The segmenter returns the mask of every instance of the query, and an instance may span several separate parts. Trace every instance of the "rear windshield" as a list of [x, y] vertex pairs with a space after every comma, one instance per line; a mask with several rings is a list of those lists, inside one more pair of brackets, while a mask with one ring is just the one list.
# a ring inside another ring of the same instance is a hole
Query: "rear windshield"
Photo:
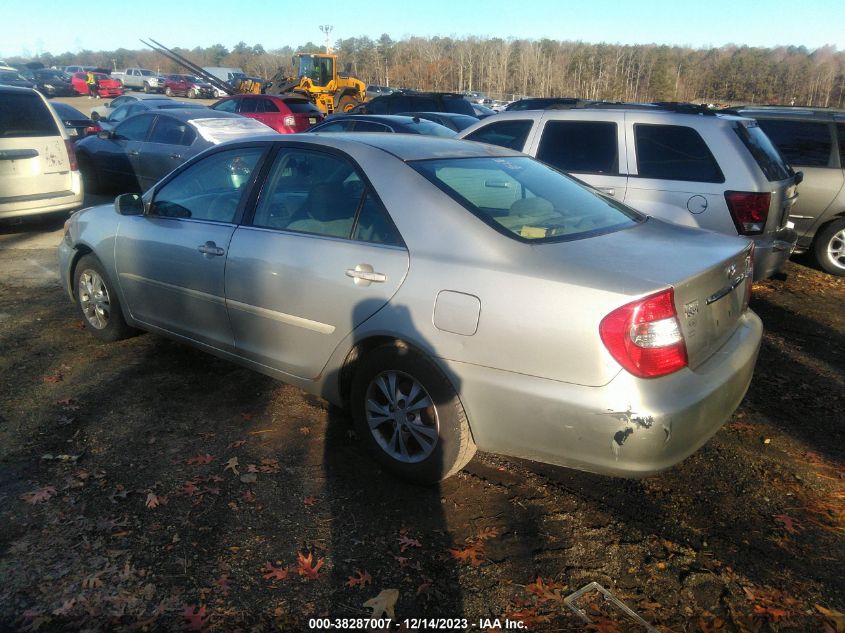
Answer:
[[[442, 95], [444, 111], [474, 116], [475, 112], [472, 107], [471, 103], [462, 97], [449, 95]], [[429, 111], [429, 109], [418, 107], [417, 111]]]
[[322, 112], [313, 104], [307, 101], [299, 100], [286, 100], [285, 103], [290, 110], [294, 113], [317, 114], [322, 115]]
[[456, 132], [440, 124], [424, 119], [417, 118], [408, 123], [408, 132], [441, 137], [454, 137]]
[[486, 158], [477, 158], [425, 160], [409, 163], [421, 174], [471, 212], [501, 233], [518, 240], [528, 242], [546, 242], [570, 240], [629, 227], [644, 220], [644, 215], [602, 196], [590, 188], [580, 185], [567, 176], [528, 157]]
[[749, 151], [763, 172], [768, 181], [773, 182], [780, 181], [790, 177], [793, 173], [792, 169], [786, 164], [782, 156], [762, 129], [755, 123], [750, 122], [741, 124], [734, 128], [736, 133]]
[[37, 94], [15, 94], [7, 93], [0, 95], [0, 138], [40, 137], [60, 135], [53, 117]]

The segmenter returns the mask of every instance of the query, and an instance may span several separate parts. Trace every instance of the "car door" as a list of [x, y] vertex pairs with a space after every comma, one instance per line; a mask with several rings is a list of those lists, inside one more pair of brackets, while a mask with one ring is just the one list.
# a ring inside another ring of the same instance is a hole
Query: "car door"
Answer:
[[621, 112], [590, 112], [590, 120], [557, 118], [553, 115], [545, 115], [540, 119], [538, 133], [534, 135], [525, 151], [541, 161], [573, 176], [605, 194], [622, 201], [625, 197], [628, 182], [623, 117]]
[[136, 191], [141, 189], [137, 169], [137, 160], [142, 142], [146, 139], [154, 118], [153, 113], [145, 113], [126, 120], [115, 127], [108, 139], [98, 139], [92, 156], [101, 182], [115, 185], [123, 190]]
[[122, 219], [115, 240], [115, 262], [122, 294], [131, 316], [144, 324], [225, 351], [231, 351], [233, 344], [224, 295], [224, 277], [227, 249], [238, 218], [241, 201], [264, 151], [263, 147], [252, 145], [216, 152], [195, 163], [166, 182], [154, 194], [147, 212], [140, 216], [128, 216]]
[[289, 375], [309, 379], [318, 377], [334, 349], [349, 333], [388, 302], [402, 284], [409, 265], [408, 254], [399, 235], [373, 189], [348, 156], [305, 149], [283, 148], [278, 154], [260, 195], [252, 221], [239, 227], [232, 238], [226, 270], [226, 299], [238, 354]]
[[142, 144], [136, 157], [138, 178], [141, 188], [144, 192], [192, 156], [191, 147], [196, 139], [197, 135], [193, 127], [185, 121], [172, 117], [160, 112], [157, 116], [151, 131], [146, 141]]

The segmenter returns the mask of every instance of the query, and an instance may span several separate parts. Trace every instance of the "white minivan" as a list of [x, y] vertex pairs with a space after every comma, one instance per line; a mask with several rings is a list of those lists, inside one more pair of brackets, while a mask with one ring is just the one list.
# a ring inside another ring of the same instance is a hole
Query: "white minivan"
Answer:
[[83, 201], [83, 186], [73, 147], [62, 123], [42, 95], [31, 89], [0, 85], [0, 221], [28, 216], [72, 211], [80, 207]]

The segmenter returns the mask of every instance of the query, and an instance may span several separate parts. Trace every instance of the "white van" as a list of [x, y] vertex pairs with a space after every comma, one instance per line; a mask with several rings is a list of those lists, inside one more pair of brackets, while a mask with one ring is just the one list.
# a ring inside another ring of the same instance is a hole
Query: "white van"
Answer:
[[81, 207], [83, 200], [83, 185], [73, 148], [63, 124], [42, 95], [32, 89], [7, 86], [0, 86], [0, 220], [36, 215], [71, 211]]

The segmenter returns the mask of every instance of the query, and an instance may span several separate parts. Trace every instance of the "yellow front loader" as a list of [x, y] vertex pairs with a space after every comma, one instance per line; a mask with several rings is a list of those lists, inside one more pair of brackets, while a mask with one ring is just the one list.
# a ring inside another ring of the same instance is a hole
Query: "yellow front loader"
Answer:
[[366, 83], [345, 73], [337, 73], [337, 56], [332, 54], [302, 53], [293, 57], [294, 66], [298, 68], [298, 77], [284, 77], [278, 75], [272, 79], [272, 87], [266, 92], [274, 94], [294, 93], [304, 95], [326, 114], [348, 111], [366, 100]]

